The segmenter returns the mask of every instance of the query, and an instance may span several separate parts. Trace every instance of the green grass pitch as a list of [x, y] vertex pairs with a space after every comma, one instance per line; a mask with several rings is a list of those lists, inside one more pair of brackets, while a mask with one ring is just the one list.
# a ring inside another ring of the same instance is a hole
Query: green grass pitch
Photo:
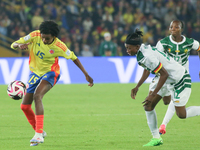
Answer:
[[[44, 150], [146, 150], [195, 150], [200, 149], [200, 116], [181, 120], [175, 114], [167, 127], [167, 133], [162, 136], [164, 142], [163, 146], [142, 148], [142, 145], [147, 143], [152, 137], [146, 122], [146, 117], [141, 103], [146, 97], [148, 93], [148, 88], [149, 84], [143, 84], [139, 90], [137, 95], [136, 100], [131, 99], [130, 94], [131, 89], [137, 84], [96, 84], [91, 88], [84, 84], [74, 84], [68, 85], [58, 84], [47, 93], [43, 99], [45, 113], [44, 128], [48, 135], [45, 139], [44, 143], [34, 147], [30, 147], [29, 140], [33, 137], [34, 132], [25, 117], [20, 108], [21, 100], [15, 101], [9, 98], [6, 92], [7, 85], [0, 85], [0, 139], [1, 143], [0, 148], [2, 150], [27, 150], [31, 149]], [[187, 106], [200, 105], [200, 95], [199, 91], [200, 83], [192, 83], [192, 93]], [[158, 127], [161, 123], [167, 108], [161, 100], [156, 108]]]

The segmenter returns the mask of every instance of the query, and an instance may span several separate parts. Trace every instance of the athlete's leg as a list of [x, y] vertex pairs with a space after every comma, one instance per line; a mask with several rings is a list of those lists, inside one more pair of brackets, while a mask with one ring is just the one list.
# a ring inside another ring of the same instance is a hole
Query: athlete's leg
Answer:
[[174, 86], [173, 84], [165, 84], [162, 89], [162, 91], [163, 101], [165, 105], [169, 104], [168, 108], [167, 109], [166, 113], [163, 119], [162, 123], [159, 128], [159, 133], [161, 134], [165, 134], [166, 132], [166, 127], [169, 122], [172, 118], [175, 112], [175, 107], [172, 101], [173, 100], [173, 96]]
[[165, 96], [162, 98], [165, 105], [166, 105], [170, 104], [171, 100], [171, 95], [167, 96]]
[[191, 92], [191, 88], [186, 88], [188, 87], [184, 88], [184, 90], [177, 94], [175, 90], [175, 95], [178, 95], [177, 98], [178, 96], [178, 99], [174, 99], [174, 103], [176, 111], [177, 116], [182, 119], [185, 119], [186, 118], [200, 115], [200, 106], [192, 106], [185, 108], [185, 106], [189, 99]]
[[[157, 125], [157, 118], [156, 114], [155, 109], [154, 109], [157, 104], [161, 99], [162, 98], [161, 96], [157, 94], [154, 98], [151, 103], [149, 103], [146, 105], [144, 107], [147, 119], [147, 123], [149, 127], [153, 137], [150, 142], [142, 146], [157, 146], [162, 144], [163, 142], [161, 137], [160, 136], [159, 131]], [[151, 90], [149, 94], [152, 92]]]
[[169, 122], [172, 118], [175, 112], [175, 107], [173, 103], [174, 102], [170, 102], [169, 107], [168, 105], [167, 111], [161, 125], [159, 129], [159, 131], [161, 134], [165, 134], [166, 132], [166, 127]]
[[181, 119], [185, 119], [186, 117], [186, 111], [185, 106], [178, 106], [180, 107], [175, 106], [177, 116]]
[[169, 96], [164, 96], [163, 98], [164, 104], [167, 104], [165, 105], [169, 104], [168, 108], [162, 123], [162, 125], [163, 123], [166, 127], [169, 121], [170, 121], [173, 116], [175, 112], [175, 107], [173, 103], [173, 101], [171, 101], [171, 95]]
[[200, 106], [192, 106], [185, 108], [185, 106], [179, 107], [176, 106], [175, 109], [176, 107], [176, 113], [179, 118], [183, 119], [191, 117], [198, 116], [200, 115]]
[[35, 103], [35, 107], [36, 121], [36, 132], [41, 133], [43, 132], [43, 124], [44, 114], [44, 110], [42, 100], [43, 96], [52, 88], [52, 86], [49, 82], [45, 80], [41, 80], [41, 81], [37, 87], [33, 96], [33, 99]]
[[[157, 125], [157, 118], [156, 114], [155, 109], [154, 109], [157, 104], [162, 98], [161, 96], [157, 94], [154, 98], [151, 103], [149, 103], [146, 105], [144, 107], [147, 119], [147, 122], [151, 132], [153, 136], [153, 138], [160, 138], [160, 137]], [[150, 94], [153, 92], [151, 91], [148, 93]]]
[[33, 96], [33, 99], [35, 103], [35, 115], [36, 113], [35, 117], [36, 121], [35, 133], [34, 137], [29, 141], [31, 142], [30, 146], [35, 146], [39, 144], [39, 143], [43, 143], [44, 142], [43, 133], [43, 128], [44, 114], [44, 110], [42, 100], [43, 96], [52, 88], [52, 85], [46, 80], [41, 80], [37, 87]]
[[173, 103], [173, 101], [171, 101], [171, 95], [169, 96], [164, 96], [163, 98], [164, 104], [169, 104], [168, 109], [167, 107], [167, 111], [163, 120], [162, 124], [166, 125], [164, 126], [166, 127], [168, 123], [171, 119], [173, 116], [175, 112], [175, 107]]
[[171, 103], [170, 101], [168, 108], [167, 107], [167, 111], [162, 122], [161, 126], [159, 128], [159, 133], [161, 134], [165, 134], [166, 132], [166, 127], [169, 122], [172, 118], [175, 112], [175, 107], [173, 103], [173, 101], [171, 101], [171, 96], [165, 96], [164, 98], [163, 96], [163, 101], [167, 101], [167, 103], [170, 99]]
[[41, 80], [41, 81], [37, 87], [33, 96], [33, 99], [35, 103], [35, 111], [36, 115], [43, 115], [44, 113], [44, 111], [42, 101], [43, 96], [52, 88], [52, 86], [49, 82], [45, 80]]
[[35, 130], [36, 123], [35, 118], [35, 114], [31, 107], [33, 100], [33, 93], [26, 93], [26, 94], [23, 99], [21, 104], [21, 108], [25, 115], [28, 121], [34, 130]]

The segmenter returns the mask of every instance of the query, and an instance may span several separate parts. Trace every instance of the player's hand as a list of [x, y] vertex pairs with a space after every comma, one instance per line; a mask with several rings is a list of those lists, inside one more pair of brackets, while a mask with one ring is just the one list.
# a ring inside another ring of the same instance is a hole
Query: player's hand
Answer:
[[143, 106], [144, 106], [148, 105], [152, 102], [150, 101], [146, 99], [144, 99], [146, 100], [142, 102]]
[[134, 99], [135, 99], [136, 95], [138, 91], [138, 88], [136, 87], [132, 89], [131, 92], [131, 98]]
[[28, 45], [31, 43], [27, 43], [25, 44], [19, 44], [18, 47], [19, 48], [22, 50], [27, 50], [28, 49]]
[[154, 95], [148, 95], [144, 101], [142, 102], [143, 106], [149, 105], [151, 102], [152, 104], [152, 102]]
[[89, 83], [88, 86], [92, 87], [94, 85], [93, 80], [89, 75], [86, 75], [86, 79]]
[[200, 70], [199, 72], [199, 80], [200, 78]]

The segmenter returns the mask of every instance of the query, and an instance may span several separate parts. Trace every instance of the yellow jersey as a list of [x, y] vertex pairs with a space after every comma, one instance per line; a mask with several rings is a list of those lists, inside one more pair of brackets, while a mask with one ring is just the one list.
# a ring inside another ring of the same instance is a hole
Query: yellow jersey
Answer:
[[73, 60], [77, 59], [76, 55], [71, 51], [68, 48], [64, 43], [57, 38], [56, 37], [52, 43], [48, 45], [48, 44], [45, 45], [42, 40], [41, 35], [39, 30], [36, 30], [14, 42], [11, 45], [11, 48], [16, 49], [18, 49], [13, 47], [13, 44], [16, 43], [21, 43], [26, 44], [24, 43], [29, 43], [28, 48], [30, 52], [29, 57], [29, 66], [30, 70], [39, 76], [41, 76], [48, 72], [52, 71], [56, 73], [56, 74], [60, 74], [60, 67], [58, 63], [58, 57], [64, 57], [64, 58]]

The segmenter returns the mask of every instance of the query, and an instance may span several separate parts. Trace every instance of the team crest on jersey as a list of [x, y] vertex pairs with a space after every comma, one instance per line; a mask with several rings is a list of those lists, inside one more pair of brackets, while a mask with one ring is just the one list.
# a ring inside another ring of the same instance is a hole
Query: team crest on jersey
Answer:
[[188, 51], [188, 49], [186, 49], [185, 48], [184, 53], [187, 53]]
[[54, 54], [54, 50], [50, 49], [52, 50], [49, 50], [50, 54]]
[[168, 50], [169, 54], [171, 51], [171, 49], [169, 47]]

